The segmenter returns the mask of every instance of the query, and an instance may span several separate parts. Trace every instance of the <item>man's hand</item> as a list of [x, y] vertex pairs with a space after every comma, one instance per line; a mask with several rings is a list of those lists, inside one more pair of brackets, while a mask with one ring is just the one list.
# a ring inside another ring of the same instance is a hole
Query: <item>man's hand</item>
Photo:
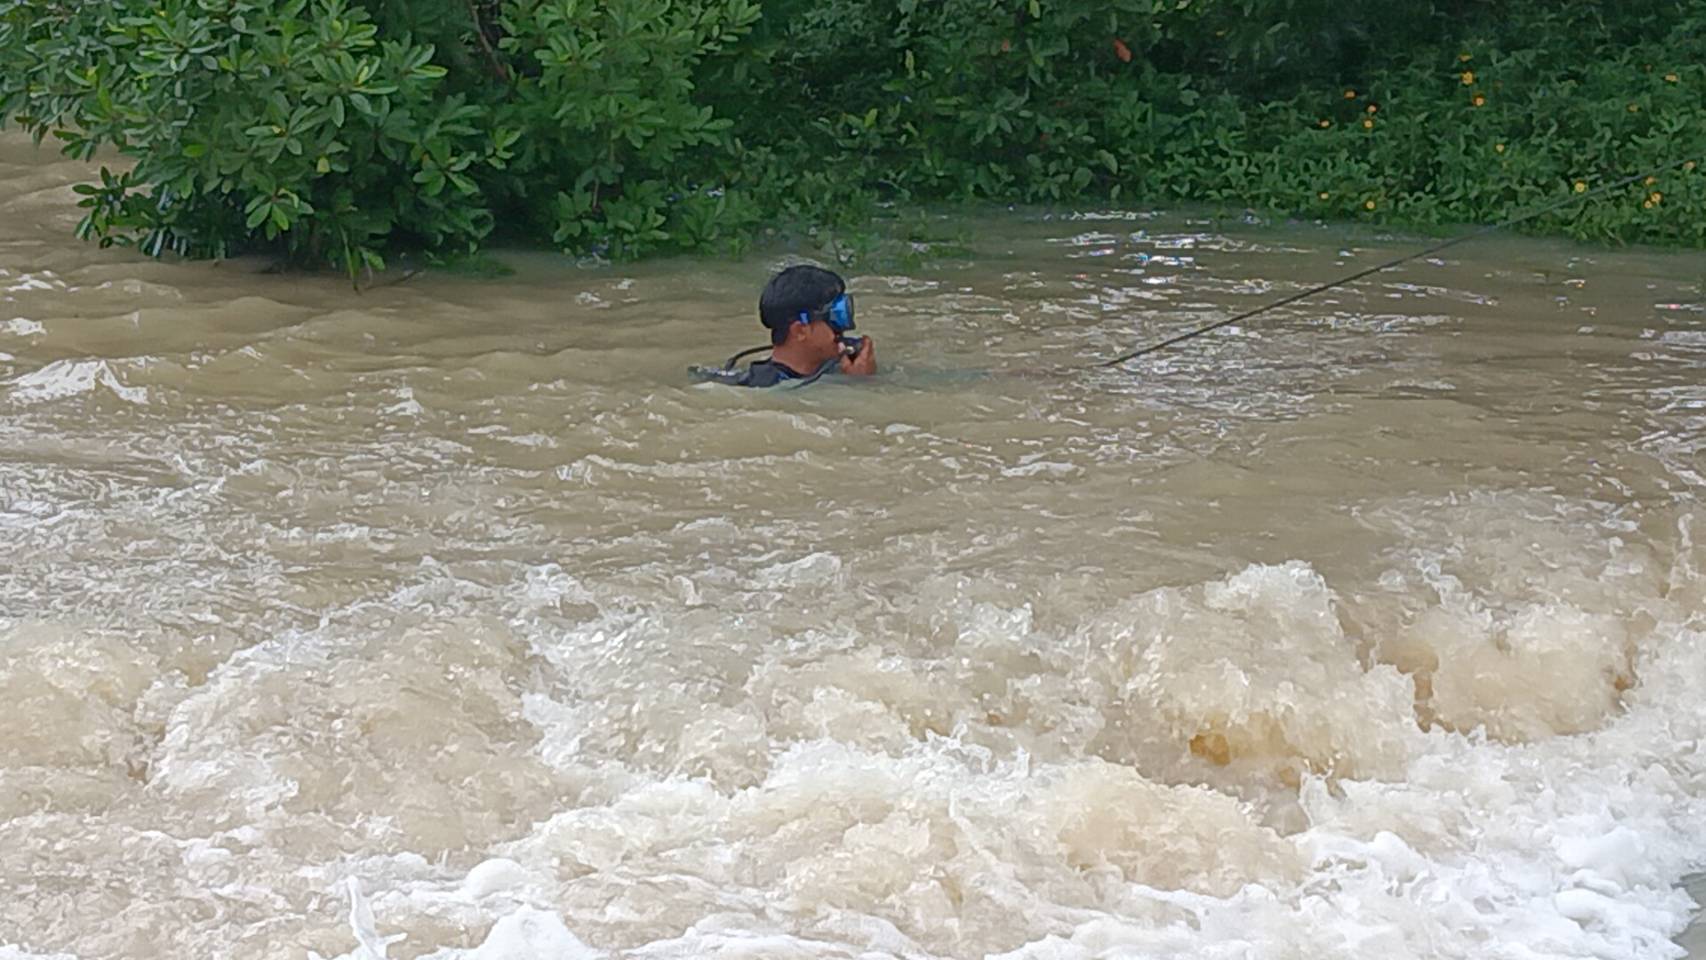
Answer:
[[841, 373], [851, 375], [873, 375], [876, 371], [876, 363], [874, 355], [874, 340], [870, 337], [865, 335], [862, 339], [862, 344], [857, 354], [851, 357], [844, 355], [840, 358], [839, 369]]

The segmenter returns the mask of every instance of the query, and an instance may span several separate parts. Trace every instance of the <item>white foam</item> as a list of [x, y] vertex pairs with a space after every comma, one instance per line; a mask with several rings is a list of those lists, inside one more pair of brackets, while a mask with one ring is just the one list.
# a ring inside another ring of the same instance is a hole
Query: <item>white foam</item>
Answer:
[[1082, 467], [1068, 463], [1045, 461], [1037, 461], [1014, 467], [1005, 468], [1000, 471], [1002, 476], [1011, 478], [1044, 476], [1057, 478], [1082, 475], [1084, 471]]
[[472, 949], [443, 949], [423, 956], [420, 960], [548, 960], [605, 960], [610, 954], [592, 949], [575, 937], [557, 914], [524, 906], [498, 919], [479, 946]]
[[425, 413], [425, 407], [416, 400], [412, 388], [404, 386], [390, 391], [391, 395], [397, 398], [398, 402], [382, 408], [381, 412], [390, 415], [406, 417], [419, 417]]
[[[1298, 774], [1301, 830], [1281, 833], [1220, 791], [1159, 783], [1136, 767], [1052, 753], [1007, 755], [977, 744], [965, 723], [950, 737], [929, 729], [960, 715], [965, 689], [924, 679], [918, 663], [863, 646], [840, 656], [759, 669], [745, 688], [759, 714], [708, 705], [675, 736], [678, 750], [707, 762], [712, 779], [654, 778], [633, 771], [603, 782], [601, 799], [555, 814], [464, 876], [389, 902], [412, 911], [476, 910], [499, 924], [478, 948], [445, 948], [433, 956], [467, 958], [484, 949], [594, 950], [607, 923], [597, 911], [563, 911], [552, 884], [618, 912], [660, 910], [646, 886], [683, 883], [661, 915], [680, 919], [676, 931], [636, 913], [616, 925], [652, 930], [624, 955], [651, 957], [996, 957], [1031, 960], [1166, 956], [1193, 957], [1678, 956], [1668, 940], [1694, 909], [1673, 883], [1706, 854], [1706, 721], [1686, 678], [1706, 675], [1706, 634], [1686, 627], [1693, 580], [1691, 546], [1670, 569], [1672, 600], [1647, 600], [1662, 639], [1634, 667], [1645, 680], [1616, 712], [1574, 735], [1498, 739], [1415, 726], [1411, 687], [1390, 665], [1362, 663], [1327, 582], [1307, 565], [1256, 566], [1194, 588], [1154, 590], [1117, 612], [1136, 655], [1103, 717], [1125, 712], [1182, 745], [1208, 725], [1226, 739], [1215, 759]], [[1059, 709], [1100, 682], [1072, 648], [1039, 637], [1029, 610], [964, 599], [966, 584], [944, 583], [961, 650], [984, 670], [1013, 670], [1005, 649], [1050, 653], [1062, 686], [1036, 689]], [[526, 706], [564, 774], [580, 770], [605, 721], [587, 707], [536, 696]], [[830, 584], [842, 575], [829, 554], [814, 554], [765, 569], [774, 583]], [[1537, 634], [1539, 606], [1519, 607], [1507, 620], [1541, 642], [1573, 644], [1580, 606]], [[803, 737], [770, 757], [721, 751]], [[1618, 574], [1646, 583], [1655, 571], [1623, 559]], [[1510, 686], [1507, 698], [1550, 695]]]
[[66, 289], [67, 285], [64, 281], [54, 276], [49, 271], [45, 271], [40, 275], [20, 274], [16, 283], [4, 288], [6, 292], [12, 293], [30, 291]]
[[810, 586], [828, 587], [838, 581], [842, 572], [842, 563], [839, 557], [825, 552], [814, 552], [798, 559], [770, 565], [757, 572], [757, 581], [764, 586], [774, 589], [786, 589]]
[[350, 901], [350, 926], [359, 945], [357, 953], [363, 960], [387, 960], [389, 946], [406, 939], [406, 935], [398, 934], [383, 937], [377, 932], [375, 920], [369, 901], [363, 895], [359, 881], [352, 877], [346, 882]]
[[139, 405], [148, 403], [148, 391], [144, 388], [124, 385], [105, 360], [59, 360], [7, 382], [10, 396], [18, 402], [28, 404], [39, 403], [92, 393], [98, 386], [105, 387], [121, 400]]

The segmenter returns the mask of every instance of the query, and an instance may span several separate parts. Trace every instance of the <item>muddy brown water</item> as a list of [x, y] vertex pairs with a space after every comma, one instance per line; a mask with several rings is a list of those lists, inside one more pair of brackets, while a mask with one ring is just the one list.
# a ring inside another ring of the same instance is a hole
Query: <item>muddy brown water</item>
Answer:
[[0, 957], [379, 957], [1667, 957], [1696, 907], [1679, 883], [1706, 863], [1706, 509], [1706, 271], [1699, 256], [1508, 238], [1480, 240], [1116, 371], [1085, 362], [1350, 271], [1416, 242], [1337, 226], [1218, 224], [1171, 213], [1020, 212], [942, 223], [969, 236], [974, 257], [851, 276], [884, 372], [872, 381], [759, 392], [690, 383], [684, 368], [756, 343], [755, 292], [789, 254], [592, 267], [530, 253], [500, 282], [431, 275], [357, 295], [333, 277], [267, 275], [252, 262], [165, 264], [75, 242], [72, 184], [84, 170], [0, 137], [0, 831]]

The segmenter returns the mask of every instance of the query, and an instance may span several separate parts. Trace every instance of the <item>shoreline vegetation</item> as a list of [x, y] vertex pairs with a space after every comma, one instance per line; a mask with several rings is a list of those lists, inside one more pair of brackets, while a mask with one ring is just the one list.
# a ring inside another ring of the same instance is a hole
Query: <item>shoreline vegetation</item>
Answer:
[[1645, 169], [1671, 170], [1524, 223], [1520, 231], [1600, 243], [1706, 247], [1706, 7], [1674, 0], [1596, 6], [1478, 0], [1405, 0], [1353, 9], [1316, 0], [123, 0], [101, 4], [0, 0], [0, 125], [19, 127], [77, 157], [123, 156], [78, 190], [86, 214], [76, 230], [89, 241], [199, 257], [265, 252], [358, 275], [407, 250], [462, 264], [490, 244], [542, 246], [621, 259], [657, 254], [738, 252], [773, 228], [837, 238], [849, 256], [878, 244], [868, 224], [883, 211], [957, 204], [1195, 206], [1422, 231], [1496, 222]]

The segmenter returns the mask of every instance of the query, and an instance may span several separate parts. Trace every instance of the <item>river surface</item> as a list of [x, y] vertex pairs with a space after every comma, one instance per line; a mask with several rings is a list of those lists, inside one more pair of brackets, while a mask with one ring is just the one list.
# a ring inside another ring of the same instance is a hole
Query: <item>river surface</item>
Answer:
[[876, 339], [881, 377], [759, 392], [689, 382], [684, 369], [757, 343], [756, 292], [785, 255], [592, 267], [530, 254], [498, 282], [429, 274], [357, 295], [336, 278], [262, 274], [252, 262], [162, 264], [71, 240], [78, 167], [5, 137], [0, 157], [0, 958], [1004, 958], [1670, 958], [1696, 906], [1678, 884], [1706, 863], [1706, 273], [1699, 255], [1483, 239], [1113, 371], [1081, 365], [1418, 246], [1345, 227], [1214, 224], [1177, 215], [1021, 212], [944, 224], [969, 234], [974, 258], [851, 276], [862, 328]]

